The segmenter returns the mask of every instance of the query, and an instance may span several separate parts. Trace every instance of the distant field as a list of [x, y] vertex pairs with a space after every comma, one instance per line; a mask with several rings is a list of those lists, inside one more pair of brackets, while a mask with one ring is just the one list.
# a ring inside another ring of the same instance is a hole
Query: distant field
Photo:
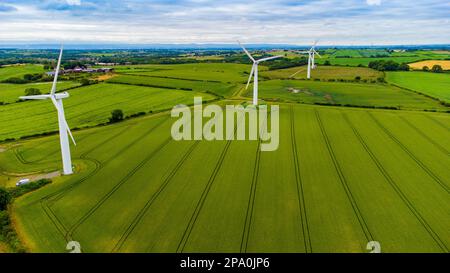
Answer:
[[[354, 80], [358, 75], [363, 80], [377, 80], [377, 78], [383, 77], [383, 73], [372, 69], [361, 67], [351, 67], [329, 66], [325, 66], [321, 65], [312, 71], [311, 76], [312, 79], [319, 79], [324, 80], [335, 79]], [[265, 71], [261, 73], [262, 76], [271, 79], [285, 79], [289, 78], [296, 79], [307, 79], [307, 66], [302, 66], [300, 67], [295, 67], [284, 69]]]
[[[202, 96], [204, 100], [209, 100], [215, 97], [209, 94], [195, 92], [127, 85], [103, 83], [79, 88], [69, 91], [70, 97], [64, 100], [64, 107], [67, 120], [69, 124], [72, 128], [77, 127], [90, 126], [106, 122], [111, 115], [111, 111], [115, 109], [122, 109], [125, 115], [130, 115], [141, 111], [146, 112], [164, 109], [169, 109], [178, 104], [193, 104], [193, 96]], [[57, 116], [54, 107], [50, 101], [28, 101], [24, 102], [0, 106], [0, 140], [57, 130]]]
[[304, 56], [306, 55], [302, 54], [299, 54], [294, 52], [290, 50], [286, 51], [282, 50], [275, 50], [277, 51], [273, 51], [267, 52], [271, 55], [275, 55], [273, 56], [280, 55], [284, 57], [290, 59], [299, 57]]
[[[164, 116], [136, 119], [108, 127], [91, 129], [74, 133], [79, 145], [72, 149], [77, 173], [71, 176], [56, 179], [53, 184], [16, 200], [12, 206], [18, 231], [33, 252], [64, 252], [68, 239], [80, 242], [83, 252], [357, 252], [368, 252], [366, 246], [368, 241], [380, 241], [383, 252], [449, 252], [450, 244], [450, 203], [448, 199], [450, 176], [448, 151], [450, 136], [450, 120], [449, 115], [419, 112], [372, 110], [282, 104], [280, 108], [280, 146], [276, 152], [260, 152], [257, 141], [172, 141], [169, 130], [174, 119]], [[7, 169], [27, 171], [37, 165], [51, 166], [60, 160], [57, 136], [19, 142], [0, 155], [0, 162], [9, 162]]]
[[[49, 93], [51, 88], [52, 82], [46, 82], [44, 83], [22, 84], [8, 84], [0, 83], [0, 102], [10, 103], [18, 100], [20, 96], [25, 96], [25, 89], [30, 88], [36, 88], [40, 90], [42, 94]], [[62, 90], [80, 85], [80, 83], [74, 82], [59, 82], [57, 88], [58, 91], [62, 91]]]
[[413, 72], [387, 72], [387, 81], [412, 90], [420, 92], [445, 101], [450, 102], [450, 74], [446, 73]]
[[409, 64], [409, 65], [412, 69], [421, 70], [422, 70], [424, 66], [426, 66], [431, 69], [434, 65], [439, 65], [445, 70], [450, 70], [450, 60], [429, 60], [425, 61], [422, 61], [414, 63]]
[[[182, 79], [195, 80], [199, 80], [230, 83], [241, 82], [245, 82], [251, 69], [251, 65], [219, 63], [198, 63], [196, 64], [159, 65], [146, 65], [124, 66], [119, 66], [115, 67], [116, 72], [130, 74], [134, 75], [155, 76]], [[267, 69], [263, 66], [260, 66], [260, 71]]]
[[15, 65], [11, 66], [8, 66], [0, 67], [0, 82], [9, 78], [16, 77], [22, 78], [24, 74], [44, 73], [44, 70], [42, 65]]
[[400, 63], [408, 63], [415, 62], [421, 60], [422, 60], [426, 57], [422, 57], [418, 56], [416, 57], [389, 57], [369, 58], [365, 57], [345, 58], [327, 58], [329, 59], [321, 58], [323, 59], [317, 58], [316, 61], [317, 63], [322, 64], [327, 60], [333, 65], [341, 65], [356, 66], [360, 65], [367, 66], [370, 62], [378, 60], [383, 60], [387, 61], [391, 60]]
[[158, 76], [139, 76], [126, 74], [122, 74], [108, 80], [107, 82], [114, 83], [121, 83], [146, 86], [161, 87], [184, 90], [213, 93], [220, 96], [228, 97], [232, 95], [240, 85], [238, 84], [221, 83], [202, 81], [182, 80], [166, 78], [162, 78]]
[[[381, 106], [398, 107], [402, 109], [429, 109], [446, 110], [448, 109], [437, 102], [424, 96], [408, 91], [403, 90], [399, 88], [386, 85], [375, 84], [344, 83], [289, 80], [272, 80], [268, 81], [260, 82], [259, 89], [260, 98], [277, 99], [294, 102], [313, 103], [348, 104], [362, 106]], [[252, 91], [250, 87], [245, 95], [252, 96]]]

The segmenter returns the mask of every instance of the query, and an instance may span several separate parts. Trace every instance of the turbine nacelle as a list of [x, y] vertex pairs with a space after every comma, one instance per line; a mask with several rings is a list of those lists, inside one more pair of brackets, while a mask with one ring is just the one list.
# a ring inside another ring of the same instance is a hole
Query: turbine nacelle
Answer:
[[247, 50], [239, 41], [237, 41], [246, 54], [252, 61], [253, 63], [251, 71], [246, 85], [246, 89], [247, 89], [249, 85], [252, 78], [253, 77], [254, 77], [253, 96], [253, 104], [256, 105], [258, 104], [258, 67], [259, 63], [270, 60], [283, 57], [282, 55], [268, 57], [256, 60]]

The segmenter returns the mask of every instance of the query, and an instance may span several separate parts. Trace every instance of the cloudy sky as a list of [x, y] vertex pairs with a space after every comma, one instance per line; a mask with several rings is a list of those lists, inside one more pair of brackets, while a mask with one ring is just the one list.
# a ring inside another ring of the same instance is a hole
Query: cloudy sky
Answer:
[[119, 43], [140, 44], [163, 43], [233, 43], [237, 38], [247, 43], [274, 43], [307, 44], [316, 39], [326, 45], [431, 44], [450, 43], [450, 0], [307, 0], [259, 0], [255, 1], [219, 0], [111, 0], [0, 0], [0, 43], [55, 43], [62, 40], [66, 43]]

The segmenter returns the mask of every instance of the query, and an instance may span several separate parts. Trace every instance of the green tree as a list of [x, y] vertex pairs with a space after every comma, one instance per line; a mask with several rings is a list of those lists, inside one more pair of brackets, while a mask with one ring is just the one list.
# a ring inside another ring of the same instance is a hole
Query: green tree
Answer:
[[325, 66], [330, 66], [331, 64], [329, 60], [326, 60], [324, 63]]
[[111, 117], [109, 118], [109, 122], [112, 123], [118, 122], [123, 120], [124, 116], [123, 111], [120, 109], [116, 109], [111, 112]]
[[91, 84], [90, 80], [86, 78], [82, 78], [81, 81], [80, 80], [82, 86], [85, 86]]
[[35, 88], [26, 88], [25, 91], [25, 95], [27, 96], [36, 95], [40, 95], [41, 93], [39, 89]]
[[4, 188], [0, 187], [0, 210], [4, 210], [6, 209], [8, 204], [10, 203], [12, 198], [9, 192]]
[[431, 67], [431, 72], [436, 73], [441, 73], [443, 72], [443, 68], [439, 65], [433, 65], [432, 69]]

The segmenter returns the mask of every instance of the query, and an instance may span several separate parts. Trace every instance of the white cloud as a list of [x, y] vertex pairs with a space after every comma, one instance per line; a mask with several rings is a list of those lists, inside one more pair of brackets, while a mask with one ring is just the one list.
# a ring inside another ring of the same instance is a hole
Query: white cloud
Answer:
[[[159, 0], [122, 0], [118, 1], [94, 0], [48, 0], [44, 3], [65, 3], [61, 5], [33, 5], [25, 0], [17, 0], [14, 5], [16, 10], [2, 13], [0, 23], [0, 42], [51, 42], [58, 38], [68, 42], [131, 43], [233, 43], [237, 38], [248, 43], [278, 43], [309, 44], [317, 38], [324, 44], [336, 45], [343, 44], [408, 44], [433, 43], [449, 43], [450, 31], [448, 15], [448, 0], [417, 0], [414, 6], [399, 0], [381, 3], [381, 0], [350, 0], [346, 1], [334, 0], [311, 1], [298, 5], [285, 5], [287, 0], [262, 0], [255, 2], [239, 0], [216, 1], [206, 0], [179, 0], [178, 5]], [[378, 8], [367, 8], [368, 2], [374, 5], [382, 3]], [[68, 1], [74, 4], [68, 7]]]
[[381, 0], [366, 0], [366, 3], [371, 6], [377, 6], [381, 5]]
[[70, 5], [77, 6], [81, 5], [81, 0], [66, 0], [67, 4]]

